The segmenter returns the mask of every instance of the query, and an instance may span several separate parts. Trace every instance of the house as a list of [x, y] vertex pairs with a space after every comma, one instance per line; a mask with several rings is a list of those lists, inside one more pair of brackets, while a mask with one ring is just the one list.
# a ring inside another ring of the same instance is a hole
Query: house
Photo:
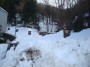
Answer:
[[8, 12], [4, 10], [4, 9], [0, 7], [0, 43], [6, 43], [8, 41], [6, 40], [12, 41], [16, 39], [16, 37], [10, 34], [6, 33], [7, 25], [7, 20]]
[[2, 33], [6, 32], [7, 26], [7, 20], [8, 12], [4, 10], [4, 9], [0, 7], [0, 36], [2, 36]]

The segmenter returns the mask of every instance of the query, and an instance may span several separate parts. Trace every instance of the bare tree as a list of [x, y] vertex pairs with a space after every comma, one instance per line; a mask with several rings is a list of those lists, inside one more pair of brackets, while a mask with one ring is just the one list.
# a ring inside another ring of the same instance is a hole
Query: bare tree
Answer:
[[45, 4], [45, 13], [46, 19], [47, 31], [48, 34], [49, 30], [49, 20], [50, 22], [49, 18], [49, 14], [48, 16], [49, 10], [49, 0], [42, 0]]
[[64, 18], [65, 14], [65, 10], [64, 12], [65, 6], [65, 0], [55, 0], [56, 7], [58, 8], [57, 11], [57, 21], [59, 29], [61, 30], [63, 25], [64, 20], [65, 16]]

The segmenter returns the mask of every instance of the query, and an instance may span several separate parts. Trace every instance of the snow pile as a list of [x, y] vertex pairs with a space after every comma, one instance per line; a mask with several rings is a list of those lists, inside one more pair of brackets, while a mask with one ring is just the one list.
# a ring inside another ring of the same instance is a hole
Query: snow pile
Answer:
[[0, 44], [0, 60], [4, 58], [6, 53], [7, 48], [7, 44]]
[[[18, 28], [19, 30], [16, 35], [17, 37], [16, 41], [19, 41], [20, 42], [14, 51], [14, 47], [12, 47], [8, 52], [7, 50], [6, 57], [2, 59], [0, 59], [0, 67], [90, 67], [90, 48], [89, 50], [90, 46], [90, 29], [87, 29], [82, 31], [78, 33], [73, 33], [72, 31], [72, 35], [70, 37], [64, 38], [63, 37], [63, 31], [59, 32], [55, 34], [52, 34], [44, 36], [40, 36], [36, 30], [34, 29], [26, 28], [20, 27], [22, 28]], [[5, 45], [0, 44], [0, 48], [3, 48], [1, 49], [0, 49], [0, 53], [6, 53], [3, 51], [6, 51]], [[14, 32], [14, 27], [11, 27], [11, 30], [7, 32], [13, 34]], [[31, 35], [28, 35], [28, 31], [31, 31]], [[0, 58], [2, 58], [3, 55], [0, 54]]]

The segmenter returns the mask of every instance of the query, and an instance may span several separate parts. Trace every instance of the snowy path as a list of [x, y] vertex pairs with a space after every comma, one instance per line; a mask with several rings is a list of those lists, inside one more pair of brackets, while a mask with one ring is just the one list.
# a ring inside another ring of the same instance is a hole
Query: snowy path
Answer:
[[[19, 41], [20, 42], [15, 51], [14, 52], [13, 47], [7, 52], [6, 57], [6, 58], [2, 60], [0, 59], [0, 63], [0, 67], [32, 67], [32, 62], [30, 59], [28, 62], [26, 54], [22, 51], [24, 51], [30, 48], [35, 48], [40, 50], [41, 52], [41, 58], [40, 56], [37, 60], [36, 59], [34, 64], [33, 62], [33, 67], [90, 67], [90, 48], [89, 50], [90, 46], [90, 29], [84, 30], [82, 32], [78, 33], [73, 33], [73, 31], [71, 36], [67, 38], [63, 38], [63, 33], [62, 31], [58, 33], [44, 36], [45, 37], [40, 36], [36, 30], [34, 29], [25, 28], [21, 27], [23, 28], [19, 28], [19, 32], [17, 32], [17, 37], [16, 41]], [[8, 47], [7, 46], [0, 44], [0, 57], [1, 59], [3, 56], [2, 52], [3, 53], [5, 53], [5, 51], [6, 51], [4, 47]], [[13, 26], [10, 31], [7, 32], [10, 33], [14, 35], [14, 28]], [[31, 35], [28, 35], [28, 31], [31, 31]], [[22, 58], [24, 58], [24, 60], [22, 61], [19, 60]]]

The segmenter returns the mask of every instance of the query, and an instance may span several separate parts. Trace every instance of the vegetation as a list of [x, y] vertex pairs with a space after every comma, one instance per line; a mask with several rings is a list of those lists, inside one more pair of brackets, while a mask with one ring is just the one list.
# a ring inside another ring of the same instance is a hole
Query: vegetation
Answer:
[[5, 9], [8, 13], [9, 14], [8, 19], [10, 22], [14, 17], [15, 19], [15, 11], [16, 13], [15, 7], [16, 3], [15, 0], [0, 0], [0, 6]]
[[33, 25], [36, 25], [38, 20], [37, 11], [37, 1], [35, 0], [25, 0], [24, 8], [23, 13], [23, 15], [24, 21], [30, 23], [31, 21]]
[[[37, 25], [39, 20], [43, 21], [43, 23], [46, 19], [47, 28], [47, 32], [49, 31], [48, 29], [49, 25], [47, 24], [50, 24], [51, 22], [51, 24], [55, 22], [56, 23], [57, 21], [58, 29], [61, 30], [62, 30], [66, 23], [67, 22], [68, 24], [72, 24], [72, 27], [76, 32], [81, 30], [86, 27], [83, 26], [84, 20], [83, 15], [88, 12], [90, 12], [90, 7], [89, 9], [90, 4], [90, 0], [55, 0], [55, 2], [56, 6], [51, 6], [49, 2], [49, 0], [41, 0], [46, 4], [43, 4], [37, 3], [37, 0], [0, 0], [0, 6], [4, 8], [4, 9], [8, 11], [9, 15], [9, 21], [11, 21], [14, 17], [15, 19], [15, 15], [17, 12], [22, 14], [23, 18], [23, 19], [25, 22], [26, 23], [30, 23], [30, 21], [33, 25]], [[75, 18], [77, 15], [78, 19], [76, 21]], [[87, 20], [89, 24], [90, 24], [89, 18], [88, 20]], [[90, 25], [88, 26], [90, 27]]]

